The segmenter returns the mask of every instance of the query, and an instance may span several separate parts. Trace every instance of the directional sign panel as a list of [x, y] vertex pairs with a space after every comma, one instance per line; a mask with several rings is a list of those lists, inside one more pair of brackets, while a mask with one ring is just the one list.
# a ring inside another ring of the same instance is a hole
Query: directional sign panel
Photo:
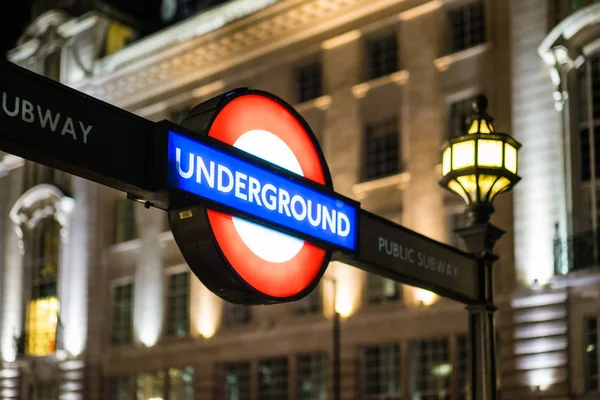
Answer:
[[0, 62], [0, 93], [1, 97], [0, 112], [0, 149], [18, 156], [132, 193], [145, 189], [152, 189], [155, 185], [154, 124], [125, 111], [7, 62]]
[[247, 161], [200, 142], [199, 138], [191, 138], [170, 130], [169, 135], [168, 183], [170, 187], [190, 193], [268, 222], [332, 245], [353, 251], [356, 247], [357, 206], [344, 201], [338, 197], [327, 194], [324, 189], [319, 191], [286, 178], [256, 164], [256, 162]]
[[449, 298], [466, 303], [480, 303], [479, 281], [480, 275], [476, 259], [468, 254], [419, 234], [387, 220], [365, 211], [361, 209], [359, 219], [359, 256], [353, 256], [341, 254], [333, 254], [335, 259], [400, 282], [427, 289]]

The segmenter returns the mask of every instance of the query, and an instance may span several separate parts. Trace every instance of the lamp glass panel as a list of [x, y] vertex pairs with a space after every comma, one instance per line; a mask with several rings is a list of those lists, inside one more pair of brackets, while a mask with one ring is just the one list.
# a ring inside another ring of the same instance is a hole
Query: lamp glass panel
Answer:
[[455, 143], [452, 146], [452, 169], [455, 170], [474, 166], [475, 160], [475, 141], [471, 140]]
[[468, 131], [469, 134], [483, 133], [485, 134], [494, 132], [494, 130], [493, 126], [491, 122], [488, 123], [486, 120], [482, 119], [474, 119]]
[[506, 169], [511, 172], [516, 174], [517, 172], [517, 150], [511, 145], [507, 143], [505, 143], [505, 153], [504, 164]]
[[494, 175], [481, 174], [479, 177], [478, 183], [480, 191], [481, 201], [485, 201], [487, 199], [491, 199], [491, 197], [488, 197], [488, 194], [494, 185], [498, 177]]
[[449, 146], [450, 147], [446, 148], [443, 154], [442, 167], [442, 174], [445, 176], [451, 169], [451, 147]]
[[475, 201], [477, 200], [477, 183], [476, 176], [473, 174], [468, 175], [457, 177], [456, 180], [460, 183], [467, 193], [469, 197]]
[[450, 180], [447, 186], [450, 189], [462, 197], [465, 202], [465, 203], [470, 204], [470, 200], [468, 196], [465, 192], [463, 188], [454, 180]]
[[502, 167], [502, 155], [502, 146], [503, 142], [496, 140], [489, 140], [478, 140], [478, 150], [477, 163], [479, 166], [494, 167]]
[[496, 183], [494, 185], [490, 192], [489, 201], [492, 201], [497, 194], [503, 191], [508, 188], [511, 182], [507, 178], [503, 177], [500, 177]]

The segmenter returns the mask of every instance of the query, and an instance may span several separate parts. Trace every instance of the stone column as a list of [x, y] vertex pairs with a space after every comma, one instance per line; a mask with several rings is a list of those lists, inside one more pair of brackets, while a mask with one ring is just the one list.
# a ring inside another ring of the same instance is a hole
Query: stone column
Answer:
[[331, 105], [325, 112], [325, 124], [323, 132], [323, 150], [333, 178], [335, 188], [337, 192], [347, 196], [352, 196], [351, 187], [357, 183], [360, 175], [360, 156], [361, 132], [358, 114], [357, 101], [351, 91], [352, 86], [356, 84], [359, 73], [360, 51], [360, 35], [358, 31], [352, 31], [341, 36], [329, 40], [323, 43], [323, 68], [325, 92], [330, 94], [332, 100]]
[[563, 183], [565, 178], [563, 137], [561, 114], [554, 109], [553, 88], [548, 68], [537, 52], [537, 47], [548, 32], [548, 2], [538, 2], [534, 0], [517, 0], [511, 2], [510, 14], [512, 89], [512, 136], [523, 145], [519, 152], [519, 175], [523, 178], [513, 191], [514, 205], [514, 229], [515, 259], [517, 279], [523, 284], [531, 285], [536, 278], [541, 285], [545, 283], [553, 276], [554, 256], [553, 238], [555, 223], [565, 220], [565, 187]]
[[15, 338], [21, 335], [23, 319], [23, 285], [24, 251], [23, 233], [18, 225], [9, 219], [9, 211], [23, 192], [23, 167], [12, 171], [3, 179], [6, 189], [6, 200], [7, 208], [3, 218], [6, 218], [3, 233], [4, 246], [3, 261], [3, 286], [1, 292], [3, 309], [2, 313], [1, 334], [1, 350], [2, 358], [6, 361], [14, 361], [17, 355]]
[[162, 255], [162, 250], [158, 236], [162, 229], [163, 216], [164, 211], [153, 208], [146, 209], [140, 204], [135, 204], [134, 208], [138, 237], [141, 243], [140, 250], [137, 256], [137, 262], [135, 274], [134, 301], [134, 333], [137, 341], [149, 347], [153, 346], [159, 339], [163, 328], [164, 292], [164, 275]]
[[18, 168], [11, 171], [4, 177], [0, 179], [0, 184], [7, 189], [4, 193], [2, 202], [5, 207], [0, 215], [3, 221], [0, 237], [3, 241], [3, 248], [0, 272], [3, 274], [0, 295], [1, 299], [0, 303], [2, 307], [0, 329], [2, 364], [0, 370], [0, 399], [19, 399], [19, 370], [17, 365], [13, 362], [17, 357], [15, 337], [21, 334], [23, 317], [22, 285], [23, 261], [23, 243], [18, 234], [18, 227], [9, 217], [10, 210], [21, 194], [23, 189], [23, 168]]
[[404, 94], [408, 97], [405, 106], [409, 107], [410, 112], [402, 114], [408, 118], [406, 126], [408, 131], [402, 133], [408, 136], [408, 141], [402, 142], [408, 147], [404, 153], [407, 165], [407, 170], [410, 174], [410, 184], [405, 188], [403, 220], [404, 225], [420, 233], [438, 240], [446, 240], [447, 230], [447, 216], [444, 205], [444, 191], [438, 184], [439, 177], [435, 166], [441, 163], [441, 154], [440, 147], [445, 137], [446, 129], [444, 122], [445, 106], [441, 92], [439, 73], [432, 62], [441, 55], [441, 33], [440, 28], [445, 22], [443, 12], [438, 10], [401, 22], [399, 35], [401, 64], [410, 74]]
[[[63, 328], [63, 347], [66, 351], [66, 360], [59, 365], [61, 372], [60, 396], [72, 399], [95, 398], [84, 394], [85, 372], [91, 377], [96, 376], [87, 369], [91, 364], [98, 363], [99, 352], [88, 353], [88, 343], [93, 343], [95, 337], [88, 337], [88, 331], [94, 332], [94, 329], [89, 329], [91, 312], [89, 295], [99, 294], [99, 282], [95, 279], [90, 279], [92, 270], [98, 267], [99, 253], [99, 236], [97, 226], [97, 207], [98, 185], [94, 183], [78, 177], [71, 177], [71, 187], [72, 199], [65, 197], [61, 202], [61, 209], [56, 211], [58, 215], [64, 215], [66, 223], [63, 223], [62, 248], [59, 290], [61, 320]], [[94, 388], [97, 383], [93, 377], [89, 385]], [[86, 362], [82, 361], [83, 353], [87, 354]]]

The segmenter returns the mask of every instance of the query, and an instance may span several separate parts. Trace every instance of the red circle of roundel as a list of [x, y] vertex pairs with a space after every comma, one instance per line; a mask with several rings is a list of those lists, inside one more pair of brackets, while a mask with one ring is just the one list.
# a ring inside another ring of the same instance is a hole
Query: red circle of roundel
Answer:
[[[272, 297], [290, 297], [298, 294], [309, 286], [318, 275], [327, 255], [326, 250], [306, 242], [296, 256], [286, 262], [278, 263], [269, 262], [259, 257], [246, 246], [233, 224], [232, 216], [213, 210], [207, 209], [208, 217], [215, 237], [225, 257], [240, 277], [256, 290]], [[234, 99], [223, 107], [211, 125], [208, 135], [232, 146], [246, 132], [259, 129], [271, 132], [286, 143], [298, 160], [305, 177], [320, 184], [326, 185], [325, 174], [317, 151], [304, 127], [290, 111], [274, 100], [257, 94], [247, 94]]]

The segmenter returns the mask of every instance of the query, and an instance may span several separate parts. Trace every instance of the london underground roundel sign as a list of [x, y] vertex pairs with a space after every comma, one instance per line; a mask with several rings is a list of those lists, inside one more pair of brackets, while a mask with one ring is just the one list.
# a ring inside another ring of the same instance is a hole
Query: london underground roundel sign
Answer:
[[[169, 213], [171, 226], [175, 234], [193, 235], [202, 238], [193, 246], [180, 246], [185, 258], [196, 258], [193, 263], [187, 262], [208, 288], [229, 301], [247, 304], [262, 304], [299, 299], [315, 288], [329, 261], [332, 251], [298, 237], [242, 217], [230, 215], [209, 206], [193, 205]], [[238, 90], [202, 104], [192, 110], [190, 119], [196, 119], [206, 126], [204, 133], [221, 142], [257, 157], [332, 191], [332, 180], [319, 145], [309, 126], [299, 114], [282, 100], [268, 93], [254, 90]], [[293, 188], [281, 191], [275, 181], [269, 181], [256, 172], [232, 173], [235, 168], [210, 164], [204, 159], [179, 151], [186, 148], [184, 143], [174, 150], [180, 181], [182, 176], [192, 182], [215, 178], [214, 187], [223, 189], [220, 194], [224, 193], [231, 182], [231, 200], [218, 200], [222, 203], [241, 201], [251, 202], [304, 222], [309, 226], [324, 226], [333, 221], [333, 232], [344, 241], [350, 236], [350, 211], [342, 208], [332, 211], [314, 197], [296, 194]], [[188, 218], [182, 214], [189, 209]], [[197, 220], [191, 224], [187, 218]], [[182, 188], [187, 182], [177, 184]], [[203, 265], [195, 269], [192, 265]]]

